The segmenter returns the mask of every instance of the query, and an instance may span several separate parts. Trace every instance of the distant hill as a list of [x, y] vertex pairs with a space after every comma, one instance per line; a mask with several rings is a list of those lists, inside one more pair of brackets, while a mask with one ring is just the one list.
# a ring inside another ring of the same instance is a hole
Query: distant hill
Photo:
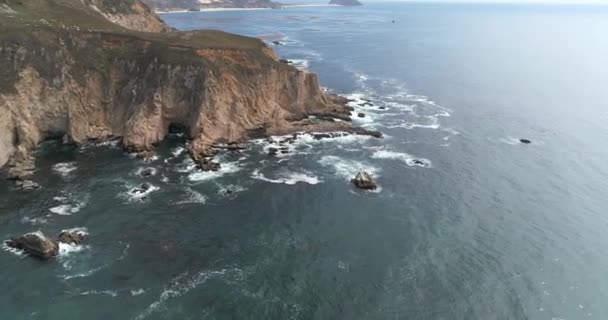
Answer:
[[159, 11], [180, 10], [190, 10], [195, 11], [208, 8], [280, 8], [282, 4], [269, 0], [143, 0], [146, 4], [155, 10]]
[[359, 6], [363, 4], [357, 0], [330, 0], [329, 4], [335, 5], [350, 6]]

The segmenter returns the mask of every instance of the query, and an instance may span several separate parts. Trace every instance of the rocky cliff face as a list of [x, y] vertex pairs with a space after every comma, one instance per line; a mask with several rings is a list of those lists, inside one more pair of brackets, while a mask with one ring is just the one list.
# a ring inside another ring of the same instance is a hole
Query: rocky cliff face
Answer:
[[167, 32], [172, 30], [144, 3], [139, 1], [125, 0], [81, 0], [89, 7], [98, 12], [108, 20], [126, 28], [139, 31], [156, 32]]
[[[77, 26], [54, 27], [57, 20], [49, 18], [49, 25], [39, 26], [5, 25], [6, 32], [0, 33], [0, 166], [7, 165], [10, 177], [24, 177], [32, 172], [34, 160], [31, 152], [46, 138], [61, 137], [67, 143], [82, 143], [92, 139], [121, 137], [124, 148], [139, 151], [148, 150], [165, 137], [172, 125], [184, 126], [191, 141], [190, 154], [198, 160], [209, 155], [212, 144], [239, 142], [254, 136], [289, 133], [303, 130], [310, 131], [354, 130], [349, 124], [307, 120], [310, 114], [348, 119], [349, 111], [340, 98], [325, 95], [320, 89], [316, 75], [280, 63], [272, 51], [260, 40], [214, 31], [155, 33], [127, 32], [102, 23]], [[60, 0], [44, 0], [56, 4]], [[20, 8], [10, 7], [18, 13]]]

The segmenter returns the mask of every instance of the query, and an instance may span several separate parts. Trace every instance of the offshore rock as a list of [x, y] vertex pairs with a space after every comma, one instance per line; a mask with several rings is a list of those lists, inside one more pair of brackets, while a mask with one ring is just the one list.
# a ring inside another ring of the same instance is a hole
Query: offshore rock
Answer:
[[32, 256], [47, 259], [56, 256], [59, 252], [59, 246], [57, 241], [47, 237], [40, 231], [35, 231], [37, 232], [28, 233], [16, 238], [6, 241], [5, 244], [10, 247], [15, 249], [22, 250], [26, 253]]
[[355, 178], [350, 181], [358, 188], [365, 190], [374, 190], [377, 188], [377, 184], [374, 181], [370, 174], [364, 171], [360, 171], [362, 172], [358, 172]]

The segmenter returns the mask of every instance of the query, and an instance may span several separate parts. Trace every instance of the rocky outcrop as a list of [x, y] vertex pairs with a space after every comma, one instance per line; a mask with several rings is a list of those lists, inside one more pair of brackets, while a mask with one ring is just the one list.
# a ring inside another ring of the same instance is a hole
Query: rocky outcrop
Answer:
[[[356, 128], [345, 122], [333, 122], [333, 118], [351, 120], [345, 99], [325, 94], [321, 89], [316, 75], [281, 63], [270, 48], [262, 40], [213, 31], [150, 33], [128, 32], [105, 19], [94, 20], [98, 15], [88, 5], [82, 14], [90, 14], [92, 23], [79, 22], [78, 29], [57, 27], [53, 24], [39, 27], [6, 22], [0, 14], [0, 21], [9, 31], [0, 34], [0, 167], [6, 164], [10, 178], [25, 178], [32, 172], [34, 160], [32, 153], [39, 143], [49, 138], [62, 137], [65, 142], [78, 143], [119, 137], [124, 147], [130, 151], [146, 154], [169, 133], [171, 127], [182, 127], [191, 142], [188, 149], [193, 158], [203, 164], [217, 143], [237, 143], [253, 137], [287, 134], [302, 131], [342, 131], [379, 136], [379, 134]], [[310, 121], [308, 115], [316, 115], [329, 121]], [[39, 0], [61, 6], [65, 2], [56, 0]], [[53, 16], [55, 25], [62, 16]], [[124, 0], [132, 5], [138, 0]], [[121, 0], [104, 0], [116, 4]], [[71, 5], [67, 10], [76, 10]]]
[[58, 241], [49, 238], [39, 231], [28, 233], [16, 238], [6, 241], [7, 246], [15, 249], [22, 250], [26, 253], [32, 256], [45, 259], [58, 255], [59, 251], [59, 246]]
[[63, 230], [57, 237], [57, 239], [52, 239], [43, 234], [41, 231], [37, 231], [25, 234], [19, 237], [5, 241], [5, 245], [14, 249], [21, 250], [25, 253], [31, 256], [44, 259], [48, 259], [58, 255], [59, 253], [59, 244], [62, 243], [70, 245], [78, 245], [82, 243], [86, 237], [86, 233], [81, 229], [75, 228], [77, 229]]
[[86, 233], [78, 231], [79, 230], [64, 230], [58, 235], [57, 240], [58, 242], [67, 244], [72, 245], [79, 245], [83, 242], [86, 237]]
[[377, 189], [377, 185], [370, 174], [364, 171], [360, 171], [362, 172], [358, 172], [355, 178], [350, 181], [358, 188], [365, 190], [373, 190]]

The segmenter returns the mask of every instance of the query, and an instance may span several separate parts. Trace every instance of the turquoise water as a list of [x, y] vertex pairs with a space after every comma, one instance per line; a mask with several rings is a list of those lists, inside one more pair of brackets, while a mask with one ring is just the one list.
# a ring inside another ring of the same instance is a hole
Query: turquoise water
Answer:
[[[66, 247], [57, 259], [44, 262], [0, 250], [1, 279], [5, 289], [0, 292], [0, 319], [59, 319], [82, 317], [89, 319], [606, 319], [608, 315], [608, 251], [607, 247], [608, 141], [608, 89], [608, 6], [562, 6], [406, 4], [371, 4], [358, 8], [309, 8], [232, 12], [168, 14], [162, 17], [179, 29], [214, 28], [282, 42], [274, 48], [280, 56], [318, 73], [323, 85], [337, 93], [373, 100], [374, 106], [360, 108], [367, 116], [355, 123], [385, 132], [385, 139], [343, 138], [318, 142], [308, 138], [299, 139], [288, 155], [271, 159], [265, 154], [269, 143], [258, 141], [242, 154], [222, 154], [223, 170], [215, 174], [196, 172], [181, 149], [187, 141], [174, 134], [158, 149], [159, 158], [149, 164], [130, 156], [113, 145], [70, 147], [49, 141], [39, 150], [36, 180], [44, 187], [33, 193], [16, 192], [9, 182], [0, 183], [0, 236], [6, 238], [39, 229], [50, 235], [68, 228], [87, 228], [89, 238], [83, 247]], [[373, 172], [382, 189], [377, 193], [363, 193], [352, 188], [348, 181], [360, 167]], [[157, 188], [143, 199], [132, 198], [127, 191], [146, 180]], [[141, 179], [136, 172], [145, 166], [157, 169], [156, 176]], [[532, 140], [530, 145], [519, 144], [520, 137]]]

